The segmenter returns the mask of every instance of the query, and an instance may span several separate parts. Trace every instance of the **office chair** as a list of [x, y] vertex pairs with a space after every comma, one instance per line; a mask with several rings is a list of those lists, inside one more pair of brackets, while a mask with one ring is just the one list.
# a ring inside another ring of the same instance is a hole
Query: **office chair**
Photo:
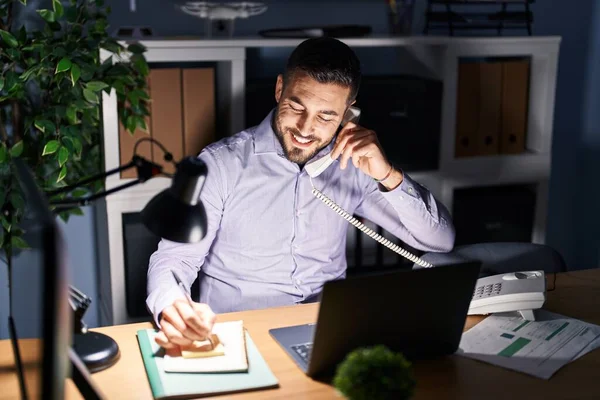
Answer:
[[[440, 265], [469, 260], [478, 260], [482, 262], [480, 277], [488, 276], [503, 273], [530, 270], [542, 270], [547, 273], [567, 271], [567, 266], [562, 256], [550, 246], [523, 242], [490, 242], [465, 245], [455, 247], [451, 252], [445, 253], [430, 252], [423, 254], [420, 258], [435, 265]], [[412, 268], [422, 268], [415, 264]]]

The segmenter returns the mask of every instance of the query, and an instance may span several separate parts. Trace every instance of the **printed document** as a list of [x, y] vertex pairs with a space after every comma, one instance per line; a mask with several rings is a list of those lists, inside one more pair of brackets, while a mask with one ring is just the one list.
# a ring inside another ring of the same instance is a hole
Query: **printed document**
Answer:
[[503, 313], [491, 315], [463, 334], [456, 354], [521, 372], [545, 379], [548, 379], [563, 366], [600, 346], [600, 326], [587, 323], [541, 309], [535, 311], [536, 321], [525, 320], [517, 313]]

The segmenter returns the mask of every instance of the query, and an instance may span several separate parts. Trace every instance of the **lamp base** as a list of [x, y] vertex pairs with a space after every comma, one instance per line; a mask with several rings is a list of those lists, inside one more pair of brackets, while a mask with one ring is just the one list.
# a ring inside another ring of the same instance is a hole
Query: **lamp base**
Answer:
[[103, 370], [113, 365], [120, 357], [120, 352], [117, 343], [110, 337], [102, 333], [91, 331], [86, 332], [88, 333], [82, 334], [78, 333], [73, 335], [73, 349], [91, 373]]

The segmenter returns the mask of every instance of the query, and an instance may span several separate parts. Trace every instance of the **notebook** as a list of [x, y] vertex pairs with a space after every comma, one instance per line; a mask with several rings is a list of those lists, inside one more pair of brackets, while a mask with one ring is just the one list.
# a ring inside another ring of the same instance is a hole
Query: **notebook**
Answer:
[[149, 382], [154, 399], [189, 398], [195, 398], [228, 393], [275, 388], [279, 387], [279, 383], [246, 330], [244, 333], [248, 368], [246, 372], [213, 372], [209, 373], [169, 372], [165, 371], [165, 363], [164, 350], [153, 340], [157, 333], [156, 329], [143, 329], [137, 331], [138, 342]]
[[226, 322], [216, 323], [213, 327], [212, 332], [218, 336], [223, 347], [223, 355], [201, 358], [186, 358], [181, 355], [171, 356], [167, 353], [164, 357], [164, 370], [167, 372], [248, 372], [248, 366], [247, 351], [244, 330], [243, 321]]

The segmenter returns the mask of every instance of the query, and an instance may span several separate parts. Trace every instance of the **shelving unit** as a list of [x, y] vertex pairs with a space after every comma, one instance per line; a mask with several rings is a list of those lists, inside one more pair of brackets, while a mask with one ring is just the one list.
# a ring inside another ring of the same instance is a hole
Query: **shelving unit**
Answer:
[[495, 30], [499, 36], [506, 30], [520, 30], [525, 31], [532, 36], [533, 13], [530, 6], [535, 0], [428, 0], [427, 10], [425, 14], [426, 21], [423, 33], [427, 34], [431, 31], [438, 31], [443, 30], [452, 36], [457, 32], [463, 33], [469, 31], [486, 31]]
[[[552, 134], [557, 65], [560, 41], [560, 37], [496, 37], [474, 38], [421, 36], [423, 37], [374, 37], [341, 39], [352, 47], [398, 48], [408, 51], [424, 73], [434, 76], [443, 83], [442, 110], [440, 132], [439, 169], [410, 173], [412, 177], [430, 189], [435, 196], [452, 211], [454, 190], [459, 188], [522, 183], [533, 185], [536, 189], [536, 205], [532, 242], [544, 243], [546, 219], [547, 185], [550, 175]], [[511, 57], [516, 56], [529, 57], [530, 73], [526, 144], [526, 152], [521, 154], [482, 156], [463, 158], [455, 158], [456, 103], [459, 61], [463, 58]], [[141, 42], [148, 49], [146, 56], [149, 63], [212, 62], [216, 64], [217, 115], [223, 117], [221, 134], [230, 135], [245, 129], [245, 70], [246, 50], [252, 48], [294, 48], [302, 39], [245, 38], [240, 39], [182, 40], [154, 40]], [[106, 218], [99, 226], [107, 225], [106, 249], [101, 255], [107, 259], [101, 260], [100, 277], [101, 295], [107, 306], [102, 312], [101, 320], [115, 324], [131, 321], [124, 306], [126, 294], [123, 229], [123, 214], [139, 212], [150, 198], [171, 184], [168, 179], [157, 178], [106, 198]], [[103, 111], [105, 162], [105, 169], [116, 168], [120, 163], [116, 94], [103, 94]], [[105, 181], [108, 189], [130, 181], [112, 175]], [[106, 52], [101, 52], [102, 61], [111, 55]]]

